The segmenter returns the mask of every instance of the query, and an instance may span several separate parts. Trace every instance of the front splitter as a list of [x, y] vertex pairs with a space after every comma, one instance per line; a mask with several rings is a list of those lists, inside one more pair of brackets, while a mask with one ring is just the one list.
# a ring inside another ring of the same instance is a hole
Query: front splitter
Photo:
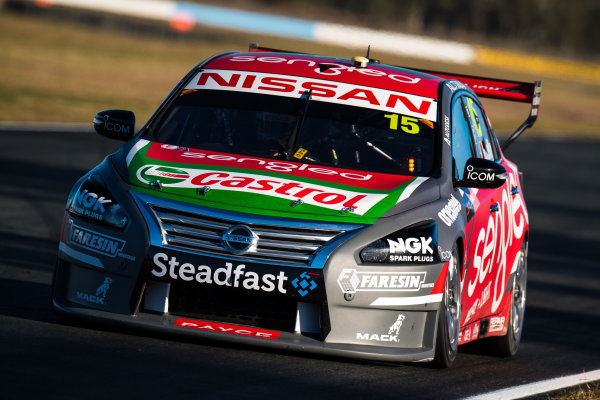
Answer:
[[[275, 339], [259, 335], [246, 333], [257, 328], [238, 326], [237, 333], [217, 329], [223, 324], [212, 321], [196, 321], [206, 329], [198, 329], [191, 326], [181, 328], [181, 316], [162, 314], [140, 313], [133, 315], [116, 314], [94, 309], [87, 308], [67, 300], [53, 299], [53, 309], [59, 315], [71, 318], [118, 327], [125, 327], [166, 334], [227, 342], [255, 346], [272, 348], [284, 351], [293, 351], [333, 356], [337, 356], [376, 361], [401, 362], [432, 361], [435, 349], [430, 347], [414, 348], [390, 347], [371, 345], [362, 345], [324, 342], [303, 334], [287, 332], [279, 332]], [[214, 330], [207, 328], [210, 325]]]

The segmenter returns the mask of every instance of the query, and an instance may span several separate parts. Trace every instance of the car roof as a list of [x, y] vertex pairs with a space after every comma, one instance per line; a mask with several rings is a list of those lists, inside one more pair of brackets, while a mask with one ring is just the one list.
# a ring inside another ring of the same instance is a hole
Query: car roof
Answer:
[[434, 99], [438, 99], [438, 86], [446, 79], [409, 69], [370, 62], [367, 67], [354, 67], [351, 59], [337, 58], [296, 53], [260, 52], [236, 53], [223, 54], [213, 59], [203, 66], [204, 69], [210, 69], [248, 71], [281, 75], [295, 76], [371, 87], [416, 95]]

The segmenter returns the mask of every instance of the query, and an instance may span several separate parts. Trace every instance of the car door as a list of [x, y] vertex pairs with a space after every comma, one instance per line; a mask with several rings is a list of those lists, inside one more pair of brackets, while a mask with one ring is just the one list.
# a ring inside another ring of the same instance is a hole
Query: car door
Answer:
[[[468, 221], [465, 230], [465, 273], [463, 278], [461, 327], [475, 321], [499, 308], [494, 302], [494, 298], [502, 296], [504, 287], [500, 287], [505, 278], [498, 274], [499, 257], [497, 244], [499, 239], [498, 222], [504, 185], [496, 189], [487, 189], [462, 187], [458, 189], [467, 210]], [[500, 154], [495, 139], [491, 134], [485, 114], [475, 99], [468, 95], [462, 95], [455, 99], [453, 106], [453, 143], [452, 150], [455, 178], [461, 180], [467, 159], [472, 156], [493, 161], [500, 161]], [[462, 338], [465, 342], [477, 337], [479, 328], [474, 332], [467, 330]]]

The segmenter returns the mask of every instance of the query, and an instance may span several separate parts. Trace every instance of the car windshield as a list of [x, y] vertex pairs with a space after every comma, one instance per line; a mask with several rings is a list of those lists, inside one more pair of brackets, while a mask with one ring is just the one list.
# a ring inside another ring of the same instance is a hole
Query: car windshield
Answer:
[[296, 98], [229, 91], [205, 90], [185, 90], [162, 118], [151, 137], [158, 142], [197, 149], [275, 159], [286, 160], [364, 171], [415, 176], [429, 176], [434, 173], [435, 157], [435, 124], [428, 120], [372, 109], [342, 105], [320, 101], [305, 94]]

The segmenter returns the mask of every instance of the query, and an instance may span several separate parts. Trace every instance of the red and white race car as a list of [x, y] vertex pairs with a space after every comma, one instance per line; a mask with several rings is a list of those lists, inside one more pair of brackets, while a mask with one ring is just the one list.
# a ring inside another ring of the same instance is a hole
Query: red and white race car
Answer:
[[143, 128], [134, 135], [134, 113], [122, 110], [101, 111], [93, 121], [100, 134], [127, 141], [120, 150], [76, 182], [67, 202], [54, 283], [53, 308], [62, 315], [279, 348], [393, 361], [432, 361], [444, 367], [453, 363], [459, 345], [481, 338], [507, 356], [516, 353], [522, 334], [526, 292], [526, 264], [529, 223], [518, 166], [506, 159], [478, 96], [532, 103], [529, 117], [502, 148], [534, 123], [542, 85], [414, 70], [386, 65], [365, 57], [342, 59], [252, 47], [250, 52], [224, 52], [206, 59], [184, 77]]

